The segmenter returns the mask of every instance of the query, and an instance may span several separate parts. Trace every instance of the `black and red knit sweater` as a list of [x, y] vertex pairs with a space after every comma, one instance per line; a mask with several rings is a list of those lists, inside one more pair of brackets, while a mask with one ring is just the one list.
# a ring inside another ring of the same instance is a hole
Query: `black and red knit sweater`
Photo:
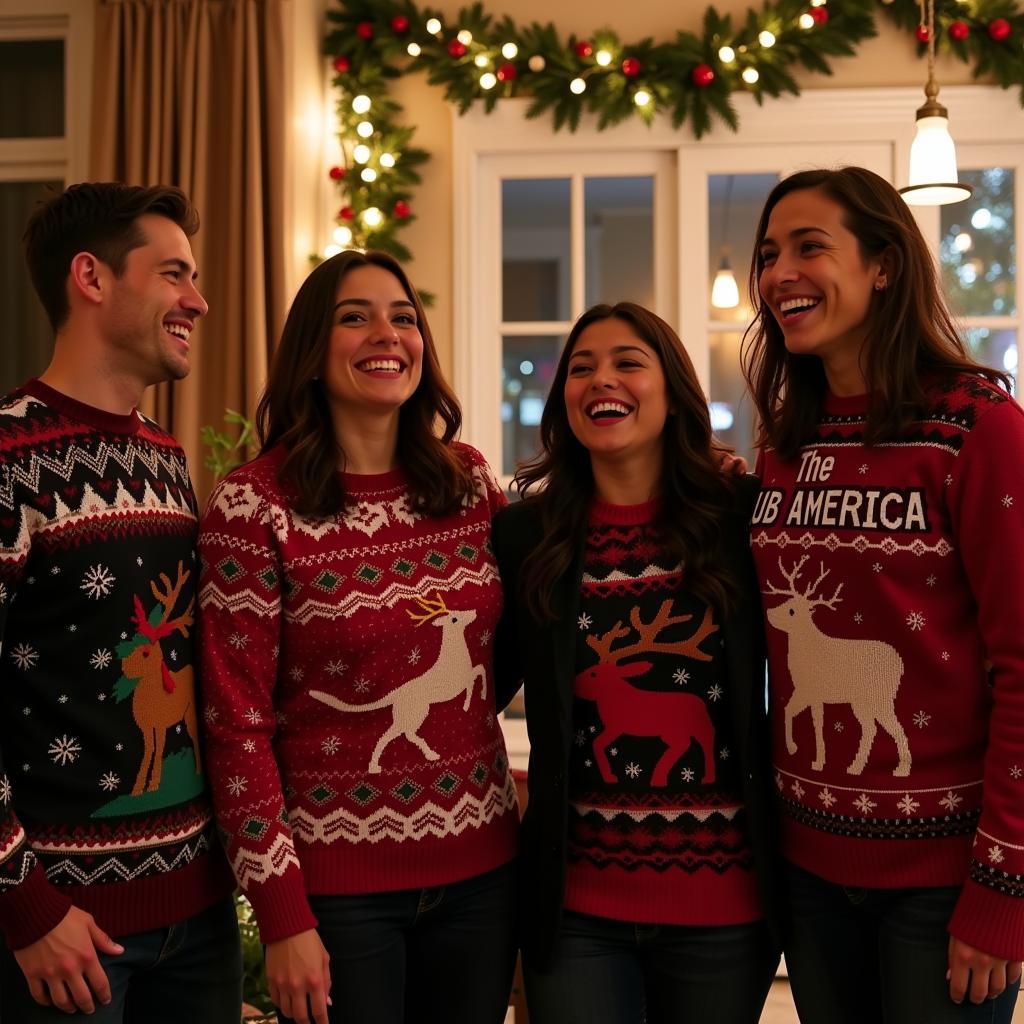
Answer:
[[897, 440], [868, 447], [863, 444], [866, 398], [827, 398], [814, 436], [786, 463], [770, 450], [761, 459], [762, 492], [755, 511], [752, 541], [767, 615], [776, 780], [783, 812], [783, 853], [798, 865], [836, 883], [868, 887], [964, 885], [949, 929], [956, 937], [993, 955], [1018, 961], [1024, 954], [1024, 431], [1024, 412], [1016, 402], [978, 377], [962, 375], [928, 387], [928, 410]]
[[682, 925], [722, 925], [749, 922], [762, 917], [735, 763], [728, 686], [719, 624], [710, 606], [686, 589], [685, 573], [666, 551], [654, 522], [657, 505], [615, 506], [595, 500], [588, 529], [579, 616], [573, 720], [574, 741], [570, 762], [569, 850], [564, 906], [575, 911], [619, 920]]
[[315, 925], [306, 894], [362, 893], [442, 885], [493, 869], [515, 857], [518, 811], [495, 706], [490, 652], [503, 597], [490, 545], [490, 518], [505, 501], [480, 454], [460, 444], [477, 484], [475, 496], [454, 514], [430, 519], [414, 511], [402, 471], [343, 478], [349, 501], [344, 513], [321, 521], [294, 514], [277, 478], [284, 450], [275, 449], [227, 477], [211, 498], [201, 530], [201, 628], [207, 749], [215, 801], [236, 876], [254, 906], [264, 942], [276, 941]]
[[35, 380], [0, 403], [0, 756], [0, 925], [14, 950], [34, 942], [59, 923], [72, 903], [93, 914], [101, 927], [116, 936], [165, 926], [193, 915], [229, 893], [233, 883], [214, 831], [201, 765], [193, 673], [192, 617], [197, 576], [195, 561], [196, 506], [183, 453], [172, 437], [138, 413], [115, 415], [81, 404]]

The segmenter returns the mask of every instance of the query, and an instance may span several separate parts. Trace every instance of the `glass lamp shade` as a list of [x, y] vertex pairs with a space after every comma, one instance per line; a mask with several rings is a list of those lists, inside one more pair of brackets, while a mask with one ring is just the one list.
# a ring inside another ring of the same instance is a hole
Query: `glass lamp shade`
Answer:
[[714, 308], [725, 309], [736, 308], [739, 304], [739, 292], [735, 277], [727, 259], [723, 259], [714, 279], [711, 294], [711, 304]]
[[917, 132], [911, 148], [908, 186], [900, 191], [908, 205], [926, 206], [931, 205], [943, 205], [961, 201], [970, 197], [972, 190], [969, 186], [958, 183], [955, 144], [949, 132], [948, 118], [944, 116], [924, 116], [917, 119]]

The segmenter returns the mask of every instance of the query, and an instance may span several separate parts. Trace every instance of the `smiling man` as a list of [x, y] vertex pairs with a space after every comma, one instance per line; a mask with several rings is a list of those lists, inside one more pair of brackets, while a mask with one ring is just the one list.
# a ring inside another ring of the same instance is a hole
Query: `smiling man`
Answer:
[[197, 511], [184, 454], [174, 439], [136, 409], [148, 385], [188, 375], [192, 331], [206, 310], [189, 241], [199, 222], [186, 196], [174, 187], [78, 184], [37, 207], [25, 232], [26, 255], [33, 283], [55, 332], [54, 356], [45, 372], [0, 402], [0, 921], [8, 948], [0, 954], [0, 1018], [21, 1024], [51, 1024], [78, 1010], [105, 1024], [189, 1020], [191, 1024], [237, 1021], [240, 1003], [240, 966], [231, 877], [216, 840], [204, 781], [197, 725], [192, 649]]

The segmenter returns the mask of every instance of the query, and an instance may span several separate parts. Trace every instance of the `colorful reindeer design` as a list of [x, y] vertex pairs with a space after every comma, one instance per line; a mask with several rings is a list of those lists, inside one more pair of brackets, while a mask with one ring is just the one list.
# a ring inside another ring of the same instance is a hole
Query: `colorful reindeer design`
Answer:
[[710, 661], [712, 656], [700, 650], [700, 644], [718, 629], [708, 608], [700, 625], [690, 637], [676, 642], [657, 641], [657, 635], [669, 627], [692, 620], [691, 614], [671, 616], [672, 599], [666, 599], [650, 623], [643, 623], [637, 607], [632, 608], [630, 620], [639, 640], [613, 650], [614, 641], [628, 636], [632, 630], [618, 622], [600, 637], [588, 636], [587, 643], [599, 655], [600, 663], [576, 675], [575, 687], [576, 695], [596, 702], [603, 729], [593, 740], [594, 755], [605, 783], [619, 781], [610, 766], [607, 750], [622, 734], [638, 737], [658, 736], [666, 746], [652, 773], [651, 785], [666, 787], [670, 770], [695, 741], [702, 752], [704, 764], [703, 782], [709, 784], [715, 781], [714, 729], [703, 699], [693, 694], [677, 692], [653, 692], [635, 687], [627, 681], [652, 669], [652, 663], [643, 660], [622, 664], [625, 658], [653, 652], [675, 654], [701, 661]]
[[837, 638], [823, 633], [813, 621], [812, 614], [817, 606], [835, 610], [843, 584], [839, 584], [831, 598], [813, 597], [814, 592], [829, 573], [821, 563], [819, 577], [802, 591], [797, 589], [797, 581], [809, 556], [803, 555], [788, 573], [779, 557], [779, 569], [789, 585], [783, 590], [770, 583], [766, 595], [784, 595], [788, 600], [766, 611], [769, 624], [788, 634], [788, 665], [794, 689], [785, 709], [785, 729], [787, 749], [792, 756], [798, 750], [793, 735], [793, 718], [807, 708], [811, 710], [816, 747], [812, 770], [823, 771], [826, 759], [823, 723], [825, 704], [848, 704], [861, 727], [861, 738], [855, 758], [847, 769], [847, 774], [858, 775], [863, 772], [879, 725], [895, 740], [899, 761], [892, 773], [896, 778], [910, 775], [912, 761], [906, 734], [897, 716], [894, 704], [904, 668], [900, 654], [890, 645], [878, 640]]
[[417, 732], [429, 714], [431, 705], [445, 702], [465, 692], [463, 710], [468, 713], [475, 683], [480, 680], [481, 697], [486, 698], [486, 675], [483, 666], [473, 664], [465, 638], [466, 627], [477, 617], [474, 610], [449, 610], [439, 592], [435, 591], [435, 599], [414, 598], [422, 613], [406, 610], [417, 626], [430, 622], [442, 630], [441, 647], [436, 661], [427, 671], [401, 685], [379, 700], [363, 704], [350, 704], [320, 690], [309, 691], [312, 697], [338, 710], [346, 712], [365, 712], [392, 707], [392, 723], [377, 742], [367, 770], [374, 775], [382, 772], [380, 758], [387, 746], [402, 735], [419, 748], [429, 761], [437, 760], [439, 756]]
[[134, 596], [135, 611], [132, 620], [137, 630], [135, 637], [119, 647], [123, 680], [128, 682], [130, 688], [116, 692], [119, 700], [131, 692], [133, 718], [143, 734], [144, 750], [141, 764], [132, 792], [133, 796], [156, 791], [160, 785], [167, 730], [182, 721], [192, 744], [197, 775], [202, 772], [192, 667], [171, 671], [164, 660], [160, 640], [178, 631], [186, 639], [193, 622], [192, 601], [176, 619], [171, 617], [182, 590], [190, 575], [179, 561], [176, 582], [173, 587], [166, 573], [160, 576], [162, 591], [154, 581], [149, 584], [158, 604], [147, 618], [139, 595]]

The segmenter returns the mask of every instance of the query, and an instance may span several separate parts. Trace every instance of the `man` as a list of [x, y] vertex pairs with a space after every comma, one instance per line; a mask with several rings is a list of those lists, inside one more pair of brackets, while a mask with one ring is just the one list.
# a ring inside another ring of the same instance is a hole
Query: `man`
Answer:
[[187, 1020], [192, 1024], [222, 1024], [239, 1018], [241, 970], [230, 873], [217, 842], [202, 772], [193, 671], [196, 504], [181, 446], [135, 408], [149, 385], [188, 374], [191, 331], [208, 306], [198, 290], [189, 238], [198, 227], [197, 215], [179, 189], [106, 184], [78, 184], [36, 208], [24, 239], [32, 281], [56, 334], [53, 358], [45, 372], [0, 402], [0, 921], [10, 951], [0, 954], [0, 1016], [10, 1024], [49, 1024], [79, 1010], [106, 1024]]

